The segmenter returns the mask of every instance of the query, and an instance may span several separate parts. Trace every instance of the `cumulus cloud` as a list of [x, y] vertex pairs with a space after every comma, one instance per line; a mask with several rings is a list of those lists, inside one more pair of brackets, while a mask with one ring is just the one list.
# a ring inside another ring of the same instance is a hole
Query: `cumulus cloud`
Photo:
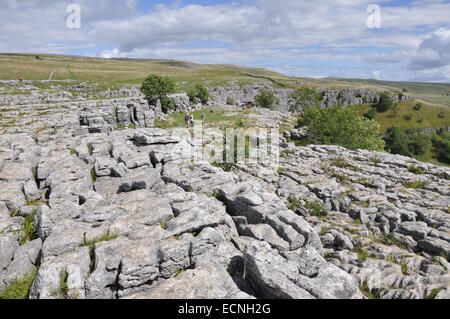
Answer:
[[[291, 75], [313, 76], [317, 75], [371, 77], [379, 75], [377, 70], [386, 69], [382, 77], [400, 77], [404, 80], [414, 78], [428, 70], [448, 66], [449, 59], [448, 13], [450, 9], [450, 3], [438, 0], [420, 1], [404, 4], [389, 0], [376, 1], [381, 7], [382, 29], [368, 29], [366, 23], [368, 16], [366, 9], [374, 0], [282, 0], [231, 1], [212, 5], [186, 4], [181, 0], [157, 5], [152, 9], [140, 10], [139, 0], [62, 0], [58, 1], [44, 0], [0, 0], [0, 51], [11, 52], [28, 52], [73, 53], [106, 57], [149, 57], [182, 59], [205, 63], [239, 63], [247, 65], [269, 66], [276, 70], [282, 70]], [[78, 30], [68, 29], [66, 25], [66, 6], [72, 3], [80, 4], [82, 17], [82, 28]]]
[[418, 50], [411, 59], [409, 66], [412, 70], [417, 70], [432, 69], [446, 66], [450, 64], [450, 29], [440, 28], [425, 38], [420, 45]]

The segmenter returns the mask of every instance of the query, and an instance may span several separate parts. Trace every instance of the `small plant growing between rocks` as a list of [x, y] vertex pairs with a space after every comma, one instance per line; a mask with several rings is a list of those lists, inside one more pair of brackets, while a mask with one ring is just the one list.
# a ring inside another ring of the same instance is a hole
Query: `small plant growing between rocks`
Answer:
[[368, 251], [364, 248], [362, 246], [358, 245], [359, 246], [354, 246], [356, 247], [352, 249], [352, 251], [358, 253], [358, 258], [363, 261], [367, 259], [369, 256]]
[[377, 156], [373, 156], [375, 157], [371, 157], [369, 160], [373, 163], [376, 164], [378, 164], [382, 162], [380, 158]]
[[87, 144], [88, 152], [91, 157], [93, 154], [93, 148], [91, 144]]
[[38, 209], [37, 208], [33, 210], [32, 214], [26, 216], [25, 219], [24, 223], [22, 225], [22, 230], [24, 234], [24, 235], [20, 242], [20, 245], [24, 245], [27, 242], [38, 238], [38, 235], [34, 225], [34, 216], [38, 213]]
[[362, 284], [360, 288], [360, 291], [369, 299], [380, 299], [380, 290], [375, 288], [369, 288], [369, 287], [366, 279]]
[[181, 269], [177, 270], [176, 269], [175, 273], [177, 276], [183, 273], [185, 271]]
[[64, 269], [60, 274], [60, 280], [59, 287], [55, 290], [50, 293], [60, 299], [78, 299], [79, 297], [79, 293], [69, 293], [68, 281], [69, 273]]
[[407, 182], [403, 182], [402, 185], [407, 188], [416, 189], [424, 189], [428, 184], [428, 182], [426, 181], [409, 181]]
[[91, 259], [90, 266], [91, 274], [95, 265], [94, 247], [96, 243], [100, 242], [109, 241], [117, 238], [120, 236], [116, 233], [111, 234], [108, 230], [108, 232], [101, 236], [95, 238], [88, 241], [86, 238], [86, 233], [84, 233], [84, 237], [83, 242], [80, 246], [81, 247], [89, 247], [90, 255], [90, 261]]
[[289, 197], [288, 199], [288, 203], [289, 203], [287, 207], [291, 210], [295, 212], [301, 207], [301, 203], [300, 202], [297, 198], [293, 197]]
[[435, 288], [437, 289], [433, 289], [429, 295], [424, 298], [426, 299], [435, 299], [435, 298], [437, 295], [441, 290], [441, 288]]
[[408, 169], [408, 171], [414, 174], [419, 175], [424, 173], [424, 171], [421, 167], [411, 166]]
[[9, 286], [0, 294], [0, 299], [28, 299], [30, 291], [31, 286], [36, 276], [38, 271], [36, 266], [28, 275], [21, 277], [17, 278], [11, 282]]
[[352, 166], [343, 158], [339, 157], [338, 158], [334, 158], [330, 160], [330, 163], [334, 166], [341, 168], [347, 168]]
[[306, 201], [305, 206], [305, 210], [306, 208], [309, 212], [311, 216], [322, 217], [323, 217], [327, 216], [328, 212], [327, 211], [322, 204], [321, 204], [317, 202], [310, 202]]
[[95, 184], [97, 180], [97, 176], [94, 168], [92, 168], [90, 172], [91, 179], [93, 184]]

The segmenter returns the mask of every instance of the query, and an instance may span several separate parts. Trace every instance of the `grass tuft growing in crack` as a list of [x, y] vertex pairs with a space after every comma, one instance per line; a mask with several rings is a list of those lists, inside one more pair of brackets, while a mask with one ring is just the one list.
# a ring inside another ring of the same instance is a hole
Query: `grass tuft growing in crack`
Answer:
[[36, 229], [35, 230], [34, 219], [35, 216], [38, 212], [38, 208], [35, 208], [32, 213], [32, 214], [26, 216], [23, 224], [22, 225], [22, 230], [24, 234], [20, 242], [20, 245], [23, 245], [29, 241], [33, 240], [38, 238], [38, 235]]
[[60, 299], [79, 299], [80, 297], [79, 292], [77, 292], [69, 293], [68, 281], [69, 273], [64, 269], [60, 274], [60, 278], [59, 287], [55, 290], [51, 292], [51, 295], [55, 296]]
[[115, 239], [119, 237], [119, 234], [115, 233], [111, 234], [110, 234], [109, 230], [108, 232], [101, 236], [100, 236], [88, 241], [86, 238], [86, 234], [84, 234], [84, 238], [83, 243], [79, 246], [82, 247], [89, 247], [90, 255], [90, 272], [92, 273], [94, 269], [95, 264], [94, 247], [96, 243], [100, 242], [109, 241]]
[[14, 279], [7, 288], [6, 287], [0, 296], [0, 299], [28, 299], [32, 283], [33, 283], [38, 271], [38, 269], [36, 266], [28, 275]]
[[370, 288], [367, 282], [367, 280], [365, 280], [362, 284], [360, 288], [360, 291], [369, 299], [380, 299], [380, 290], [375, 288]]

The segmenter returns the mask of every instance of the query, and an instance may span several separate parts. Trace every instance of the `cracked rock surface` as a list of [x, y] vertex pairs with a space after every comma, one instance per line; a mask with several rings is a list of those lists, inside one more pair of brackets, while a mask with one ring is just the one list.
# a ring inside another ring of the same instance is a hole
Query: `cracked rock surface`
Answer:
[[[107, 116], [114, 116], [114, 106], [104, 102], [105, 108], [95, 107], [88, 111], [75, 105], [61, 114], [66, 122], [58, 124], [58, 116], [48, 114], [48, 129], [0, 135], [0, 291], [35, 268], [39, 269], [30, 290], [30, 298], [338, 298], [425, 298], [432, 294], [437, 298], [450, 298], [450, 214], [450, 170], [402, 156], [358, 150], [351, 151], [335, 146], [319, 146], [297, 147], [288, 143], [282, 143], [279, 167], [267, 163], [236, 165], [229, 173], [206, 162], [192, 162], [185, 152], [196, 147], [187, 137], [172, 136], [168, 130], [149, 128], [146, 112], [153, 112], [145, 103], [125, 108], [130, 112], [118, 116], [124, 124], [138, 123], [137, 128], [115, 130]], [[424, 174], [416, 175], [407, 170], [412, 165], [421, 167]], [[34, 224], [35, 232], [30, 238], [26, 225]]]

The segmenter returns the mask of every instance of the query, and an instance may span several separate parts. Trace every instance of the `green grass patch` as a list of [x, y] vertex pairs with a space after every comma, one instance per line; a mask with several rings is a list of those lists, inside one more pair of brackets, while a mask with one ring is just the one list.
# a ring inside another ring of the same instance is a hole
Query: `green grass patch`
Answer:
[[[374, 120], [379, 123], [381, 127], [381, 132], [386, 133], [387, 129], [394, 125], [403, 129], [408, 130], [431, 128], [440, 128], [449, 126], [450, 108], [443, 106], [426, 103], [423, 103], [419, 111], [414, 109], [418, 103], [417, 99], [416, 100], [404, 101], [396, 103], [397, 107], [382, 113], [377, 113]], [[350, 106], [350, 108], [358, 112], [361, 116], [368, 112], [373, 107], [370, 105], [361, 104]], [[443, 117], [438, 116], [440, 113]]]
[[437, 289], [433, 289], [429, 295], [424, 298], [426, 299], [435, 299], [435, 298], [437, 295], [441, 290], [441, 288], [435, 288]]
[[295, 212], [301, 207], [301, 203], [300, 202], [297, 198], [293, 197], [289, 197], [288, 200], [288, 206], [287, 206], [289, 210], [291, 210]]
[[402, 185], [407, 188], [416, 189], [424, 189], [428, 184], [428, 182], [426, 181], [409, 181], [407, 182], [403, 182]]
[[366, 279], [362, 284], [360, 288], [360, 291], [369, 299], [380, 299], [380, 290], [378, 289], [369, 288], [367, 281]]
[[29, 274], [23, 277], [18, 278], [12, 281], [10, 285], [0, 294], [0, 299], [28, 299], [29, 297], [30, 289], [35, 278], [38, 272], [38, 268], [36, 266]]
[[338, 157], [339, 158], [334, 158], [330, 160], [330, 162], [333, 166], [341, 168], [347, 168], [351, 167], [351, 164], [346, 160], [344, 158]]
[[352, 252], [356, 252], [358, 254], [358, 258], [363, 261], [367, 259], [369, 256], [368, 251], [359, 245], [356, 245], [352, 250]]
[[27, 242], [38, 238], [38, 236], [34, 223], [34, 218], [38, 211], [37, 207], [36, 209], [33, 210], [32, 214], [26, 216], [25, 219], [24, 223], [22, 225], [22, 230], [24, 234], [20, 242], [20, 245], [24, 245]]
[[424, 170], [421, 167], [411, 166], [409, 168], [408, 166], [408, 171], [412, 173], [417, 175], [424, 174]]
[[311, 216], [322, 217], [323, 217], [327, 216], [328, 212], [327, 211], [321, 203], [316, 202], [312, 202], [306, 201], [305, 205], [305, 209], [307, 209]]
[[93, 184], [95, 184], [97, 180], [97, 176], [94, 168], [92, 168], [90, 172], [91, 179]]

